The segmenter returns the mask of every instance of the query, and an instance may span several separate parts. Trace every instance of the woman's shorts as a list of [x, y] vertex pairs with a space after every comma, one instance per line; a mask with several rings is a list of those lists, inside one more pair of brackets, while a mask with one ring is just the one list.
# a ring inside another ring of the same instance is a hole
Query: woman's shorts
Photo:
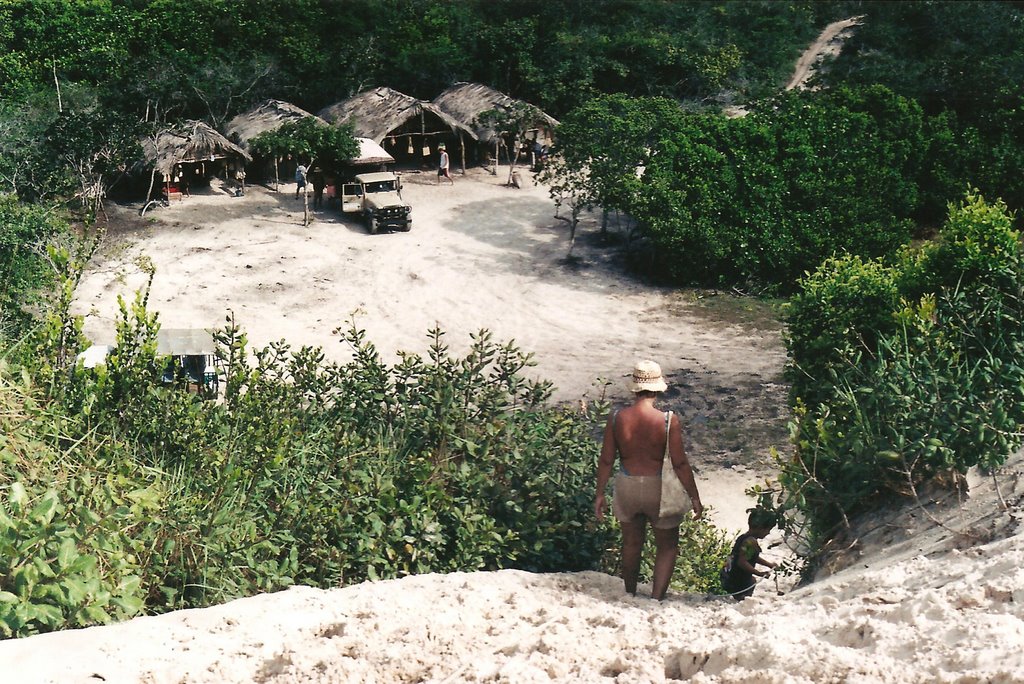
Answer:
[[617, 520], [622, 523], [649, 521], [653, 527], [661, 529], [671, 529], [681, 524], [684, 515], [676, 515], [659, 518], [661, 491], [661, 476], [630, 476], [620, 471], [615, 475], [613, 494], [613, 512]]

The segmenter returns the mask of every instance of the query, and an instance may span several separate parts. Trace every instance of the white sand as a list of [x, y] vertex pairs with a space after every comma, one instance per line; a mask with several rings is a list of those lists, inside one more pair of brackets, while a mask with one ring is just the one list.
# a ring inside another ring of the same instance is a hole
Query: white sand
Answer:
[[[75, 684], [106, 682], [188, 683], [259, 682], [286, 683], [389, 682], [779, 682], [1020, 682], [1024, 675], [1024, 536], [1016, 532], [1017, 523], [998, 508], [990, 480], [982, 480], [964, 506], [930, 506], [930, 515], [948, 527], [936, 525], [922, 511], [909, 511], [867, 524], [877, 530], [863, 538], [855, 565], [808, 587], [778, 597], [771, 582], [762, 583], [753, 598], [741, 603], [692, 595], [672, 595], [663, 603], [623, 595], [619, 579], [591, 572], [543, 576], [514, 571], [417, 576], [326, 591], [301, 587], [210, 608], [136, 619], [126, 623], [0, 643], [5, 682]], [[1001, 478], [1002, 495], [1019, 504], [1024, 488], [1016, 484], [1024, 460], [1018, 455]], [[994, 540], [987, 542], [951, 531], [953, 527]]]

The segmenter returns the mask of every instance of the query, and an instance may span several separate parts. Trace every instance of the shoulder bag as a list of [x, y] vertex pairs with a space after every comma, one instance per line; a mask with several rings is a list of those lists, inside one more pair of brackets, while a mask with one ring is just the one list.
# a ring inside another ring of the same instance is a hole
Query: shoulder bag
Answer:
[[669, 433], [672, 414], [670, 410], [666, 415], [666, 436], [665, 449], [663, 458], [661, 484], [661, 495], [659, 511], [659, 517], [680, 516], [691, 510], [692, 506], [691, 500], [674, 469], [670, 453], [669, 442]]

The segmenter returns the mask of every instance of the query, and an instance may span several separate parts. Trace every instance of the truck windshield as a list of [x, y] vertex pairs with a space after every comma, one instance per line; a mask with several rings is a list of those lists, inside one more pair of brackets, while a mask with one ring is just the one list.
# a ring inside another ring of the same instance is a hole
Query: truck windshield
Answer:
[[386, 181], [379, 181], [366, 184], [366, 193], [392, 192], [395, 191], [395, 182], [391, 180]]

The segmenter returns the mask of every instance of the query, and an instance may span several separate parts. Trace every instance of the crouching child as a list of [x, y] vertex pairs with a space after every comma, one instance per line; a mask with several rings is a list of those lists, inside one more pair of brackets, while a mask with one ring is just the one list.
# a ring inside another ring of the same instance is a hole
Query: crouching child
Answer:
[[739, 601], [752, 595], [755, 585], [754, 576], [765, 577], [769, 574], [768, 570], [758, 570], [756, 566], [760, 565], [772, 570], [776, 565], [761, 557], [761, 548], [758, 541], [766, 536], [776, 524], [776, 516], [771, 512], [757, 507], [748, 515], [748, 530], [737, 538], [729, 557], [721, 571], [720, 576], [723, 589]]

